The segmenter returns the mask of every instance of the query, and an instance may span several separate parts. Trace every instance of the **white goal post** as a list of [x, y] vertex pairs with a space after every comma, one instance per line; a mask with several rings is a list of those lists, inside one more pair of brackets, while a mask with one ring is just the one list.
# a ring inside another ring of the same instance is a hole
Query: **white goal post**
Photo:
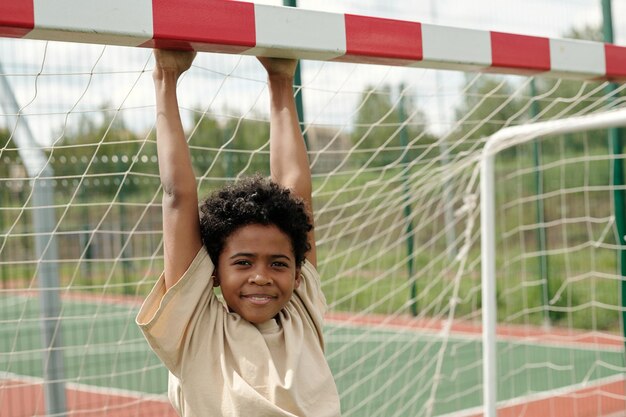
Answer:
[[517, 145], [535, 140], [542, 137], [593, 130], [626, 127], [626, 108], [597, 114], [536, 123], [505, 128], [490, 136], [485, 143], [482, 153], [480, 165], [481, 247], [481, 268], [483, 311], [482, 315], [483, 329], [483, 372], [484, 376], [483, 403], [485, 417], [495, 417], [497, 413], [497, 388], [498, 384], [496, 367], [497, 357], [496, 339], [497, 316], [496, 289], [496, 238], [495, 221], [496, 215], [495, 204], [495, 156], [500, 152]]

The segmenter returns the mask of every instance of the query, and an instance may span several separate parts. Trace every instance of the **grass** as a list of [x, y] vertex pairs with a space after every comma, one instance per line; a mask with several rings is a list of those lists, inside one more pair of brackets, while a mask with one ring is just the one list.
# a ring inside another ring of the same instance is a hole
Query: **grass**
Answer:
[[[403, 179], [400, 167], [367, 169], [356, 177], [351, 173], [314, 176], [319, 266], [329, 304], [333, 310], [387, 314], [409, 313], [413, 304], [422, 316], [444, 316], [450, 312], [450, 297], [457, 297], [454, 314], [460, 318], [473, 318], [480, 307], [480, 238], [476, 224], [468, 237], [465, 227], [472, 214], [456, 215], [456, 251], [468, 244], [465, 258], [447, 254], [444, 228], [442, 188], [433, 184], [439, 180], [434, 166], [424, 167], [429, 161], [422, 161]], [[498, 315], [501, 321], [519, 324], [542, 324], [547, 311], [554, 323], [579, 328], [615, 330], [619, 322], [617, 258], [609, 182], [610, 164], [605, 147], [586, 147], [586, 159], [578, 147], [575, 151], [558, 142], [552, 149], [561, 149], [560, 153], [545, 153], [539, 171], [534, 166], [529, 145], [497, 160], [497, 231], [501, 239], [498, 244]], [[57, 265], [62, 288], [104, 294], [145, 295], [162, 269], [159, 203], [149, 205], [156, 189], [153, 180], [145, 190], [123, 196], [124, 204], [112, 205], [94, 189], [94, 198], [81, 195], [81, 205], [64, 206], [72, 190], [58, 193], [60, 222], [56, 237], [61, 260]], [[7, 288], [36, 286], [37, 260], [29, 230], [30, 212], [22, 212], [23, 203], [12, 198], [0, 215], [0, 225], [5, 231], [13, 224], [10, 233], [2, 237], [2, 262], [0, 266], [0, 285]], [[538, 266], [542, 261], [547, 264], [548, 306], [544, 305], [545, 281]], [[454, 210], [459, 210], [464, 203], [461, 184], [453, 196]], [[546, 251], [540, 252], [538, 236], [543, 231], [546, 236]], [[536, 185], [538, 173], [543, 177], [543, 191], [538, 196]], [[538, 222], [539, 201], [543, 204], [543, 227]], [[409, 228], [413, 237], [407, 238]]]

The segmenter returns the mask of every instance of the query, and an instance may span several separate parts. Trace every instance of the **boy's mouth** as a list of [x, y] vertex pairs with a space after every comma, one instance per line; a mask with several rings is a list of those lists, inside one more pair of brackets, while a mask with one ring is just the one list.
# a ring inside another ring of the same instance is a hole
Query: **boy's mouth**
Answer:
[[242, 299], [243, 298], [249, 301], [254, 304], [261, 305], [267, 304], [268, 303], [275, 299], [275, 297], [270, 295], [260, 294], [249, 294], [247, 295], [242, 295]]

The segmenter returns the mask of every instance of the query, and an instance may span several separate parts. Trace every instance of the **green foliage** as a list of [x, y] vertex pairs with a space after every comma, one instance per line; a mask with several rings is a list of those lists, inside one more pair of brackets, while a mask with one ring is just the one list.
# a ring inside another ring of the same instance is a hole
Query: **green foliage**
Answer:
[[[0, 129], [0, 178], [9, 179], [10, 175], [11, 166], [17, 157], [14, 144], [10, 138], [10, 132], [6, 129]], [[9, 201], [9, 188], [5, 181], [0, 181], [0, 201]], [[0, 232], [4, 232], [4, 213], [0, 213]]]
[[16, 146], [14, 142], [8, 129], [4, 128], [0, 128], [0, 178], [10, 178], [11, 165], [18, 162], [19, 157]]
[[[0, 210], [0, 233], [5, 232], [4, 228], [14, 223], [16, 218], [20, 216], [20, 209], [22, 202], [24, 191], [26, 173], [21, 161], [16, 145], [11, 137], [11, 133], [8, 129], [0, 128], [0, 202], [5, 210]], [[0, 238], [0, 247], [2, 246], [4, 238]]]
[[[552, 152], [543, 152], [541, 164], [536, 168], [532, 153], [532, 142], [514, 148], [514, 154], [496, 159], [496, 179], [497, 235], [500, 239], [497, 244], [498, 296], [498, 315], [508, 323], [541, 325], [547, 314], [552, 324], [558, 326], [604, 330], [617, 330], [619, 323], [618, 304], [618, 280], [614, 278], [617, 268], [616, 234], [610, 219], [613, 208], [610, 170], [611, 156], [605, 139], [597, 146], [588, 135], [578, 144], [578, 139], [565, 136], [545, 138], [542, 144]], [[543, 191], [537, 196], [536, 176], [539, 171], [543, 178]], [[544, 232], [545, 244], [543, 250], [539, 243], [540, 232]], [[538, 221], [539, 199], [542, 203], [543, 219]], [[547, 290], [548, 303], [544, 303], [544, 294]]]
[[[537, 100], [538, 115], [539, 119], [549, 119], [564, 115], [574, 115], [585, 114], [591, 109], [596, 109], [596, 104], [601, 101], [606, 103], [607, 88], [604, 82], [596, 82], [569, 80], [559, 80], [539, 77], [536, 81], [537, 93], [541, 98]], [[564, 34], [564, 38], [600, 42], [604, 41], [601, 26], [588, 26], [580, 28], [572, 28]], [[603, 146], [606, 142], [606, 131], [586, 132], [585, 134], [590, 140], [591, 146]], [[571, 134], [568, 140], [568, 147], [577, 151], [583, 151], [582, 134]], [[544, 152], [548, 154], [558, 152], [548, 144], [544, 148]], [[620, 91], [615, 97], [626, 97], [626, 91]]]
[[[527, 90], [513, 94], [519, 87], [519, 80], [511, 77], [469, 74], [466, 78], [466, 82], [461, 103], [456, 108], [456, 119], [459, 123], [459, 128], [452, 134], [454, 141], [462, 138], [463, 142], [457, 150], [466, 149], [473, 145], [473, 141], [490, 136], [504, 127], [522, 123], [585, 114], [591, 109], [595, 110], [597, 103], [601, 100], [606, 101], [605, 97], [607, 93], [604, 83], [536, 77]], [[603, 41], [602, 29], [597, 26], [586, 26], [582, 28], [574, 28], [563, 35], [568, 38], [595, 41]], [[583, 150], [582, 134], [571, 134], [568, 140], [568, 146], [579, 152]], [[606, 132], [587, 132], [584, 137], [591, 138], [591, 145], [605, 143]], [[548, 142], [543, 149], [544, 156], [560, 151]], [[621, 98], [626, 95], [626, 90], [616, 95]], [[505, 151], [504, 155], [511, 156], [511, 151]]]
[[269, 139], [269, 125], [266, 121], [238, 118], [230, 118], [225, 122], [219, 121], [211, 115], [195, 112], [193, 117], [194, 127], [189, 143], [193, 158], [193, 164], [197, 174], [201, 176], [212, 177], [223, 177], [232, 178], [242, 172], [249, 174], [258, 172], [269, 175], [269, 161], [267, 144]]
[[506, 122], [518, 114], [521, 108], [521, 100], [513, 96], [514, 88], [505, 78], [497, 76], [483, 76], [473, 81], [467, 78], [468, 86], [464, 91], [464, 99], [462, 105], [456, 109], [456, 120], [464, 120], [461, 126], [463, 133], [472, 137], [487, 137], [506, 126]]
[[[360, 152], [356, 162], [362, 164], [370, 160], [369, 165], [374, 166], [383, 166], [398, 162], [403, 158], [413, 159], [423, 152], [419, 149], [434, 142], [435, 138], [426, 132], [426, 119], [422, 111], [418, 109], [416, 103], [410, 95], [403, 95], [401, 99], [392, 99], [392, 86], [386, 85], [380, 88], [368, 87], [361, 93], [360, 104], [355, 121], [355, 126], [351, 138], [356, 150]], [[411, 144], [407, 152], [407, 143]]]
[[250, 119], [231, 120], [225, 128], [229, 138], [234, 137], [231, 149], [235, 151], [241, 150], [254, 152], [234, 152], [232, 158], [233, 170], [236, 174], [243, 172], [248, 174], [257, 173], [261, 173], [265, 175], [269, 175], [269, 149], [268, 145], [269, 135], [269, 124], [265, 121]]
[[89, 196], [90, 199], [109, 199], [121, 190], [125, 194], [137, 193], [140, 189], [140, 184], [134, 174], [156, 174], [156, 148], [125, 126], [124, 121], [102, 109], [100, 122], [82, 115], [74, 130], [64, 131], [60, 139], [50, 151], [51, 161], [55, 176], [65, 178], [69, 188], [80, 185], [79, 195]]
[[12, 161], [16, 160], [17, 154], [16, 148], [11, 138], [8, 130], [0, 127], [0, 161], [2, 162], [0, 165], [0, 178], [9, 178], [10, 174], [10, 165]]
[[225, 172], [221, 164], [217, 164], [216, 158], [219, 149], [225, 141], [223, 129], [219, 126], [218, 121], [207, 114], [203, 115], [199, 112], [195, 112], [193, 116], [194, 128], [189, 139], [189, 145], [192, 158], [192, 162], [197, 174], [201, 175], [216, 176], [224, 176]]
[[586, 25], [580, 28], [573, 27], [563, 34], [563, 38], [568, 38], [581, 40], [585, 40], [597, 42], [603, 42], [604, 38], [601, 25], [593, 26], [595, 25]]
[[484, 75], [472, 78], [469, 74], [466, 78], [466, 86], [463, 91], [463, 97], [461, 102], [455, 110], [458, 127], [451, 135], [453, 143], [462, 142], [456, 147], [455, 152], [463, 151], [474, 147], [477, 140], [485, 138], [505, 127], [514, 120], [528, 118], [520, 112], [524, 104], [523, 98], [514, 95], [514, 87], [511, 80], [502, 76]]

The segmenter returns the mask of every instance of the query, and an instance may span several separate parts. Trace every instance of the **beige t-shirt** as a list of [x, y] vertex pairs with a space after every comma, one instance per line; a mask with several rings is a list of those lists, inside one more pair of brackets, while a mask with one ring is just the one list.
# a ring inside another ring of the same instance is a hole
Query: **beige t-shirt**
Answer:
[[211, 275], [214, 267], [206, 251], [202, 247], [180, 281], [166, 292], [164, 278], [160, 277], [139, 311], [137, 322], [151, 347], [169, 370], [169, 398], [179, 415], [186, 417], [234, 416], [251, 417], [307, 416], [324, 417], [340, 416], [339, 400], [335, 384], [323, 352], [322, 322], [325, 303], [317, 271], [306, 261], [302, 268], [302, 282], [280, 314], [278, 321], [274, 319], [256, 326], [234, 313], [229, 312], [213, 291]]

